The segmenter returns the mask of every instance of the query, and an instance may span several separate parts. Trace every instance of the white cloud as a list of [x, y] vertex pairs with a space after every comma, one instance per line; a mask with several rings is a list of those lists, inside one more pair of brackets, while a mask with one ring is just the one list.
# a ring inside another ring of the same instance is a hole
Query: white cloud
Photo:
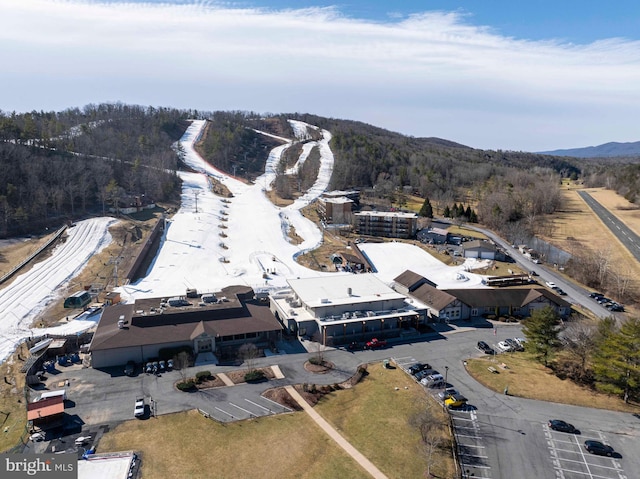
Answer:
[[4, 0], [0, 6], [0, 86], [14, 95], [4, 95], [3, 110], [56, 109], [106, 101], [198, 108], [202, 110], [241, 109], [268, 112], [304, 111], [338, 118], [357, 119], [417, 136], [438, 136], [478, 147], [533, 150], [578, 146], [605, 142], [638, 140], [634, 124], [640, 101], [640, 43], [611, 38], [585, 45], [566, 44], [552, 39], [540, 43], [501, 36], [489, 28], [470, 25], [460, 13], [429, 12], [383, 23], [343, 17], [337, 8], [286, 10], [233, 9], [215, 4], [140, 4], [31, 0]]

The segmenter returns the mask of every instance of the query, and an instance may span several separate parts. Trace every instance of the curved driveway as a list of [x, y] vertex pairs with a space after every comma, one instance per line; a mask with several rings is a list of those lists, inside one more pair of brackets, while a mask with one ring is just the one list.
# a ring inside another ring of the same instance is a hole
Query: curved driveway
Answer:
[[[55, 377], [54, 382], [69, 379], [68, 396], [75, 403], [68, 413], [78, 415], [91, 435], [102, 425], [115, 423], [132, 417], [132, 405], [135, 397], [141, 395], [154, 399], [159, 414], [199, 408], [222, 422], [282, 412], [289, 410], [259, 396], [265, 389], [307, 382], [328, 383], [339, 382], [354, 374], [359, 364], [393, 358], [401, 365], [419, 361], [428, 362], [441, 372], [447, 368], [448, 382], [463, 393], [475, 410], [460, 413], [464, 422], [479, 439], [474, 447], [483, 465], [475, 470], [475, 477], [492, 478], [544, 478], [558, 477], [557, 459], [549, 446], [551, 432], [545, 426], [550, 418], [562, 418], [582, 430], [581, 436], [558, 436], [579, 441], [589, 438], [606, 440], [623, 456], [617, 463], [631, 478], [630, 471], [640, 470], [640, 458], [636, 453], [640, 446], [640, 416], [624, 413], [531, 400], [496, 393], [484, 387], [468, 374], [464, 366], [465, 359], [482, 355], [475, 348], [477, 341], [482, 340], [490, 344], [521, 334], [520, 326], [500, 323], [494, 336], [493, 328], [457, 328], [447, 325], [437, 325], [443, 329], [438, 333], [422, 336], [419, 341], [392, 345], [387, 349], [352, 352], [341, 349], [328, 350], [323, 354], [338, 367], [327, 375], [313, 375], [304, 370], [303, 365], [310, 353], [295, 353], [256, 359], [256, 368], [277, 364], [285, 377], [258, 384], [247, 384], [190, 394], [180, 393], [173, 388], [173, 383], [180, 378], [177, 370], [159, 377], [142, 374], [132, 378], [99, 370], [83, 369], [65, 371]], [[189, 371], [190, 377], [197, 370], [207, 369], [216, 374], [243, 366], [219, 366], [207, 365]], [[578, 476], [562, 473], [565, 479], [596, 476]], [[509, 362], [508, 355], [498, 356], [498, 362]], [[601, 476], [623, 479], [616, 471], [616, 475]]]

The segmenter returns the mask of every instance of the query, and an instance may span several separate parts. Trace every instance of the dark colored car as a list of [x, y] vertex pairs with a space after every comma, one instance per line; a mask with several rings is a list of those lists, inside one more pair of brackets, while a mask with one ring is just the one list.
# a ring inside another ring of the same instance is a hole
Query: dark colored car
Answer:
[[588, 295], [592, 298], [597, 299], [598, 299], [604, 296], [602, 293], [594, 292], [593, 292]]
[[561, 420], [555, 419], [551, 419], [553, 420], [549, 420], [548, 427], [556, 431], [579, 434], [579, 432], [573, 425]]
[[124, 370], [124, 374], [128, 376], [133, 376], [135, 373], [136, 366], [134, 361], [128, 361], [125, 366]]
[[587, 440], [584, 444], [586, 449], [589, 453], [606, 456], [612, 456], [614, 452], [613, 448], [610, 446], [602, 443], [602, 442], [594, 440]]
[[486, 354], [492, 354], [496, 353], [494, 351], [486, 342], [482, 341], [478, 341], [477, 345], [477, 349], [478, 349]]
[[566, 292], [559, 288], [557, 288], [556, 291], [557, 294], [561, 296], [566, 296], [567, 294]]
[[606, 306], [606, 307], [609, 311], [616, 312], [624, 312], [625, 310], [623, 306], [617, 303], [611, 303]]
[[425, 370], [426, 369], [431, 369], [431, 366], [427, 363], [415, 363], [409, 367], [408, 371], [411, 375], [415, 375], [421, 371]]

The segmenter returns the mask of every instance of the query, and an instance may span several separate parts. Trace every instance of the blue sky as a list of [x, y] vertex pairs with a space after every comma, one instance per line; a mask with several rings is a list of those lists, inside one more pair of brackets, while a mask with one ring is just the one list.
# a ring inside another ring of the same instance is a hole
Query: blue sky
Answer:
[[436, 136], [478, 148], [535, 151], [596, 145], [611, 141], [638, 141], [637, 116], [640, 109], [640, 7], [630, 2], [617, 1], [607, 8], [603, 2], [552, 1], [463, 1], [329, 2], [262, 0], [223, 1], [178, 0], [171, 2], [76, 0], [1, 0], [0, 11], [0, 108], [4, 111], [59, 110], [93, 103], [121, 101], [134, 104], [210, 110], [249, 110], [259, 112], [307, 112], [330, 117], [358, 120], [414, 136]]
[[603, 38], [622, 37], [633, 39], [640, 39], [640, 3], [636, 1], [618, 0], [614, 2], [575, 0], [529, 0], [525, 2], [510, 0], [473, 0], [463, 1], [429, 0], [368, 1], [362, 0], [347, 0], [340, 2], [304, 0], [275, 1], [263, 0], [248, 0], [235, 3], [240, 6], [278, 9], [335, 6], [346, 16], [354, 18], [362, 18], [385, 22], [395, 18], [431, 10], [454, 11], [462, 13], [468, 23], [487, 26], [504, 35], [524, 39], [541, 40], [555, 38], [577, 43], [589, 42]]

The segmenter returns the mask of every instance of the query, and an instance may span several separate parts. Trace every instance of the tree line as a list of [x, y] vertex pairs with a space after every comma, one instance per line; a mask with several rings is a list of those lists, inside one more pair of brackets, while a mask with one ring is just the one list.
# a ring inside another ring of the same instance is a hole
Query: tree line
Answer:
[[626, 403], [640, 400], [640, 319], [630, 317], [619, 323], [612, 317], [606, 318], [596, 323], [589, 323], [585, 321], [574, 321], [564, 324], [552, 308], [544, 308], [533, 312], [531, 316], [523, 321], [523, 332], [526, 338], [525, 349], [546, 366], [551, 366], [560, 378], [568, 378], [579, 384], [588, 386], [603, 392], [621, 397]]

